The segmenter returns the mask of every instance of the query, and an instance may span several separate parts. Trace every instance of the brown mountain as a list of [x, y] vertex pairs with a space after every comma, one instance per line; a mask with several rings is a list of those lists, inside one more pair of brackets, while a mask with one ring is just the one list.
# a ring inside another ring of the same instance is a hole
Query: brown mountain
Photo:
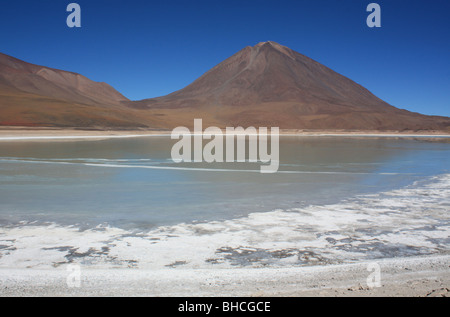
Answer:
[[264, 42], [252, 47], [247, 47], [213, 68], [187, 87], [167, 96], [128, 103], [132, 107], [152, 111], [173, 109], [184, 115], [183, 120], [190, 116], [201, 118], [209, 124], [216, 124], [220, 126], [277, 126], [282, 128], [303, 129], [337, 129], [396, 130], [447, 129], [450, 125], [450, 118], [426, 116], [395, 108], [375, 96], [365, 88], [315, 61], [286, 47], [273, 42]]
[[129, 100], [106, 83], [97, 83], [79, 74], [31, 64], [0, 53], [0, 125], [49, 126], [90, 127], [96, 126], [131, 127], [142, 125], [136, 122], [134, 112], [120, 104]]
[[213, 68], [187, 87], [166, 96], [138, 101], [130, 101], [107, 84], [92, 81], [82, 75], [27, 63], [0, 53], [0, 125], [59, 126], [113, 128], [148, 127], [162, 129], [170, 129], [182, 125], [191, 127], [195, 118], [202, 118], [205, 126], [276, 126], [287, 129], [404, 130], [450, 130], [450, 118], [422, 115], [393, 107], [375, 96], [362, 86], [307, 57], [274, 42], [264, 42], [252, 47], [247, 47]]

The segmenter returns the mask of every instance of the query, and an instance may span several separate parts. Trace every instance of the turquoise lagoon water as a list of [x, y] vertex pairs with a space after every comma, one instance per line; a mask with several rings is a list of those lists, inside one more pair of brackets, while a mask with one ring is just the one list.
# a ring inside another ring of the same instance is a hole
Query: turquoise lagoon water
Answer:
[[88, 228], [101, 224], [127, 229], [148, 229], [164, 225], [227, 220], [246, 216], [251, 213], [337, 203], [350, 197], [401, 188], [417, 181], [425, 181], [433, 176], [447, 174], [450, 170], [450, 144], [448, 138], [389, 138], [367, 137], [299, 137], [283, 136], [280, 140], [280, 163], [279, 172], [274, 174], [259, 174], [260, 163], [174, 163], [170, 158], [171, 148], [175, 142], [168, 137], [145, 137], [82, 141], [0, 142], [0, 225], [5, 226], [34, 223], [38, 224], [53, 223], [66, 226], [71, 225]]

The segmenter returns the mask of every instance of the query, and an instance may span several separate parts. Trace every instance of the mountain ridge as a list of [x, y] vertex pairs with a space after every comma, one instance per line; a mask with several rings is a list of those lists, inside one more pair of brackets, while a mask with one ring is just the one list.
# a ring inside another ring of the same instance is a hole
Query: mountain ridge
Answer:
[[79, 74], [31, 64], [0, 53], [0, 125], [14, 125], [21, 122], [36, 126], [60, 126], [114, 128], [127, 127], [138, 127], [160, 129], [172, 129], [178, 126], [192, 126], [194, 118], [202, 118], [205, 125], [225, 126], [275, 126], [285, 129], [335, 129], [358, 130], [450, 130], [450, 118], [424, 115], [397, 108], [385, 102], [357, 83], [312, 59], [276, 42], [268, 41], [245, 47], [209, 70], [189, 85], [165, 96], [135, 101], [131, 101], [106, 83], [95, 82]]
[[[96, 103], [101, 104], [110, 103], [117, 104], [123, 101], [129, 100], [105, 82], [95, 82], [82, 75], [77, 73], [28, 63], [8, 55], [0, 53], [0, 81], [6, 84], [25, 92], [40, 94], [70, 101], [78, 101], [89, 104]], [[71, 88], [74, 91], [66, 91]]]

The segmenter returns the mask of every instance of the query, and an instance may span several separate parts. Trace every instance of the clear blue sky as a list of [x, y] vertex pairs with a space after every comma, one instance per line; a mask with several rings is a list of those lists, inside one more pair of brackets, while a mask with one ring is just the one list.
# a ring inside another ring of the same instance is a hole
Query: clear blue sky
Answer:
[[[129, 98], [135, 100], [164, 95], [184, 87], [214, 66], [246, 46], [269, 40], [280, 43], [314, 59], [364, 86], [384, 100], [397, 107], [423, 113], [450, 116], [450, 0], [385, 0], [297, 0], [293, 1], [273, 0], [211, 0], [207, 1], [92, 0], [2, 0], [0, 4], [0, 51], [29, 62], [80, 73], [94, 80], [107, 82]], [[82, 28], [72, 30], [66, 26], [66, 6], [72, 2], [80, 4], [82, 11]], [[382, 12], [382, 28], [371, 29], [366, 26], [366, 6], [373, 1], [381, 5]]]

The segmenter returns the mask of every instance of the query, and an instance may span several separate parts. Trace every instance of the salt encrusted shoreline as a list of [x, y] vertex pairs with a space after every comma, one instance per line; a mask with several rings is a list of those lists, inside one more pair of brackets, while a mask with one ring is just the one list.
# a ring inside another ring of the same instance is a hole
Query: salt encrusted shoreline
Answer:
[[38, 270], [32, 269], [0, 269], [0, 296], [169, 296], [252, 296], [256, 297], [273, 296], [443, 296], [449, 296], [450, 280], [450, 255], [442, 256], [386, 259], [376, 261], [380, 268], [380, 287], [370, 288], [367, 284], [367, 279], [371, 273], [368, 269], [370, 261], [353, 264], [294, 268], [228, 269], [206, 269], [200, 270], [178, 269], [149, 270], [129, 269], [85, 269], [81, 266], [79, 287], [69, 287], [71, 278], [68, 271], [61, 269]]
[[21, 223], [0, 228], [0, 268], [22, 268], [43, 269], [63, 267], [69, 264], [79, 264], [93, 269], [132, 268], [157, 270], [172, 267], [183, 269], [220, 269], [237, 268], [292, 267], [360, 262], [382, 258], [441, 255], [450, 253], [448, 242], [450, 234], [448, 207], [448, 193], [450, 181], [450, 173], [422, 180], [403, 188], [380, 193], [360, 195], [334, 204], [253, 213], [241, 218], [201, 223], [184, 223], [140, 231], [132, 231], [106, 226], [82, 230], [75, 226], [65, 226]]

